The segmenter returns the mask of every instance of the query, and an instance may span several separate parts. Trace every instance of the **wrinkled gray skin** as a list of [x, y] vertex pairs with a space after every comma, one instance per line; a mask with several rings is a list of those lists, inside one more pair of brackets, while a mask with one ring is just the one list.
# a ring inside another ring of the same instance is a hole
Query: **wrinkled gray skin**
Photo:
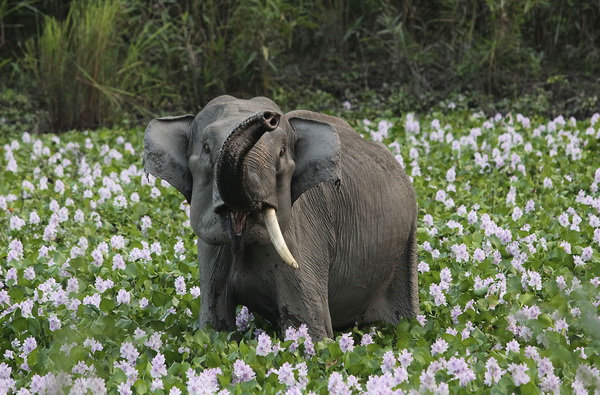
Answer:
[[[191, 224], [197, 236], [202, 298], [200, 317], [201, 328], [209, 324], [217, 330], [234, 331], [236, 306], [242, 304], [272, 322], [277, 322], [282, 331], [291, 326], [306, 324], [312, 337], [317, 340], [333, 336], [333, 330], [380, 321], [396, 324], [401, 317], [412, 317], [417, 313], [418, 303], [416, 264], [416, 202], [413, 189], [402, 168], [384, 145], [363, 140], [346, 122], [338, 118], [307, 111], [295, 111], [285, 114], [269, 99], [261, 97], [243, 101], [230, 96], [220, 96], [209, 103], [199, 114], [156, 119], [150, 122], [145, 133], [145, 171], [169, 182], [183, 194], [191, 206]], [[268, 207], [275, 208], [284, 239], [299, 267], [295, 269], [284, 263], [272, 245], [260, 211]]]

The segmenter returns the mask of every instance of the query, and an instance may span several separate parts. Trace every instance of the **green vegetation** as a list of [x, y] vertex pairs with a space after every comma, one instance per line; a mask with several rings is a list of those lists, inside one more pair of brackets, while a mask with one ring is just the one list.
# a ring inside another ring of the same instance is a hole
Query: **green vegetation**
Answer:
[[470, 108], [482, 108], [488, 112], [513, 110], [532, 111], [554, 116], [559, 114], [589, 116], [598, 108], [600, 61], [600, 10], [595, 1], [497, 0], [414, 0], [399, 2], [387, 0], [350, 1], [226, 0], [143, 1], [105, 0], [65, 1], [4, 0], [0, 1], [0, 73], [3, 87], [25, 92], [44, 113], [39, 116], [37, 128], [42, 131], [90, 128], [159, 113], [194, 112], [216, 95], [227, 93], [246, 97], [261, 94], [274, 97], [286, 108], [323, 106], [325, 97], [334, 111], [344, 99], [400, 114], [408, 110], [424, 112], [446, 98], [462, 96]]
[[234, 393], [387, 393], [392, 390], [450, 393], [592, 393], [600, 388], [600, 254], [600, 170], [597, 159], [600, 139], [600, 113], [587, 120], [531, 118], [516, 114], [487, 118], [483, 113], [449, 109], [420, 118], [411, 113], [399, 118], [362, 120], [362, 113], [343, 113], [365, 137], [386, 142], [413, 179], [419, 202], [419, 267], [420, 317], [399, 324], [351, 329], [332, 340], [313, 343], [304, 332], [289, 330], [279, 337], [272, 326], [240, 308], [237, 333], [198, 331], [197, 316], [201, 299], [193, 233], [188, 220], [189, 206], [172, 186], [143, 174], [141, 154], [143, 129], [104, 129], [93, 132], [71, 132], [60, 135], [19, 133], [18, 137], [0, 137], [3, 171], [0, 194], [0, 298], [0, 391], [98, 393], [214, 393], [224, 390]]

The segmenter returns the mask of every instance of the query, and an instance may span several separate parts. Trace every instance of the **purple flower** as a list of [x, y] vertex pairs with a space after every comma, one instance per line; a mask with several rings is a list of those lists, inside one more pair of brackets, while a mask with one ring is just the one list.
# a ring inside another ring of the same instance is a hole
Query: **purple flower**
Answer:
[[455, 167], [451, 167], [446, 173], [446, 181], [450, 183], [453, 183], [456, 179], [456, 174]]
[[523, 213], [522, 209], [521, 209], [518, 207], [514, 207], [512, 215], [512, 220], [515, 221], [519, 220], [522, 217]]
[[438, 354], [442, 354], [447, 351], [448, 347], [448, 343], [442, 338], [440, 338], [436, 340], [436, 341], [431, 347], [431, 352], [432, 356], [434, 356]]
[[516, 364], [512, 363], [508, 365], [508, 370], [511, 374], [514, 382], [516, 386], [521, 386], [521, 385], [529, 383], [531, 379], [529, 375], [526, 373], [529, 369], [526, 364]]
[[[254, 315], [250, 312], [246, 306], [243, 306], [240, 311], [239, 313], [236, 317], [236, 324], [237, 330], [241, 332], [245, 331], [249, 328], [250, 324], [254, 319]], [[192, 291], [191, 289], [190, 292]]]
[[483, 262], [484, 261], [486, 257], [486, 253], [482, 249], [478, 248], [474, 251], [473, 256], [474, 260], [479, 263]]
[[371, 335], [367, 333], [368, 334], [364, 334], [361, 339], [361, 346], [366, 346], [370, 344], [373, 344], [374, 342]]
[[167, 375], [167, 371], [165, 363], [165, 358], [163, 354], [159, 353], [157, 353], [157, 354], [152, 360], [150, 373], [152, 378], [160, 378]]
[[[9, 249], [6, 260], [7, 263], [13, 261], [13, 260], [17, 261], [23, 259], [23, 246], [22, 242], [18, 239], [11, 239], [10, 243], [9, 244]], [[8, 281], [8, 276], [7, 279]]]
[[154, 391], [158, 389], [164, 389], [164, 384], [162, 380], [158, 378], [157, 378], [152, 381], [150, 388], [151, 391]]
[[348, 385], [344, 382], [343, 377], [339, 372], [332, 372], [328, 380], [328, 385], [327, 387], [329, 394], [336, 395], [344, 395], [352, 393]]
[[112, 266], [113, 270], [118, 270], [116, 269], [124, 270], [126, 267], [125, 262], [121, 254], [115, 254], [113, 257], [112, 261], [113, 265]]
[[255, 374], [251, 367], [242, 360], [239, 359], [235, 361], [233, 371], [232, 383], [235, 384], [252, 380], [255, 378]]
[[272, 341], [270, 337], [265, 333], [261, 333], [258, 337], [258, 343], [256, 349], [256, 354], [260, 356], [264, 356], [269, 355], [272, 351]]
[[60, 319], [55, 315], [53, 314], [48, 317], [49, 327], [50, 331], [54, 331], [60, 329], [62, 326]]
[[92, 338], [86, 338], [86, 339], [83, 344], [84, 347], [90, 347], [90, 351], [93, 353], [96, 351], [100, 351], [104, 349], [101, 343]]
[[117, 303], [129, 304], [130, 302], [131, 296], [129, 292], [124, 289], [120, 289], [118, 292], [116, 299]]
[[525, 207], [525, 212], [527, 213], [531, 212], [535, 210], [535, 202], [532, 200], [528, 200]]
[[593, 254], [593, 250], [590, 246], [584, 248], [581, 254], [581, 259], [586, 262], [590, 260], [591, 259]]
[[494, 384], [498, 383], [501, 378], [505, 373], [505, 370], [501, 369], [497, 362], [495, 358], [491, 357], [486, 363], [486, 371], [484, 374], [484, 382], [487, 386], [491, 386]]
[[403, 368], [407, 369], [411, 364], [413, 360], [413, 356], [411, 352], [410, 353], [407, 349], [403, 349], [405, 350], [402, 350], [398, 358], [398, 360], [402, 366]]
[[417, 270], [421, 273], [428, 272], [430, 269], [430, 265], [423, 261], [420, 261], [418, 265]]
[[179, 295], [184, 295], [187, 293], [185, 279], [181, 276], [180, 276], [175, 279], [175, 284], [176, 294]]
[[452, 357], [447, 363], [446, 367], [449, 373], [459, 380], [459, 385], [463, 387], [476, 378], [475, 373], [470, 369], [466, 363], [463, 358]]
[[506, 349], [507, 353], [512, 352], [510, 351], [518, 353], [520, 351], [520, 347], [519, 343], [515, 340], [512, 340], [506, 344]]
[[141, 228], [144, 232], [149, 228], [152, 226], [152, 222], [151, 218], [146, 215], [141, 218]]
[[392, 351], [387, 351], [384, 355], [382, 360], [381, 369], [383, 373], [386, 373], [394, 371], [393, 370], [396, 366], [396, 359]]
[[459, 245], [457, 244], [452, 245], [451, 248], [454, 257], [457, 261], [458, 262], [467, 262], [469, 259], [469, 255], [467, 251], [467, 245], [463, 243]]
[[199, 287], [198, 286], [194, 286], [190, 288], [190, 294], [193, 296], [191, 297], [198, 298], [200, 296], [201, 292]]
[[294, 374], [292, 365], [288, 362], [284, 362], [277, 370], [273, 369], [272, 372], [276, 373], [278, 377], [279, 382], [289, 387], [294, 385], [296, 383], [296, 379]]
[[131, 343], [127, 342], [123, 343], [120, 349], [120, 353], [123, 358], [127, 360], [130, 364], [135, 364], [139, 355], [139, 353]]
[[342, 336], [339, 340], [339, 345], [342, 352], [353, 351], [354, 347], [354, 341], [351, 335], [351, 333], [346, 333], [342, 335]]
[[30, 336], [24, 340], [22, 347], [22, 351], [26, 354], [28, 354], [32, 352], [36, 347], [37, 349], [37, 343], [35, 338]]
[[549, 374], [543, 378], [540, 382], [540, 388], [543, 393], [549, 393], [560, 394], [561, 380], [557, 376], [553, 374]]
[[222, 373], [221, 368], [214, 368], [210, 369], [206, 369], [197, 376], [191, 368], [187, 372], [187, 390], [190, 395], [210, 394], [217, 393], [220, 387], [217, 376]]
[[126, 242], [125, 238], [121, 235], [115, 235], [111, 237], [110, 242], [111, 247], [118, 250], [124, 248]]
[[446, 267], [441, 270], [440, 274], [440, 278], [441, 282], [440, 285], [441, 287], [443, 282], [445, 286], [444, 288], [447, 289], [447, 288], [452, 281], [452, 277], [451, 272], [449, 268]]
[[396, 384], [392, 374], [388, 372], [380, 376], [369, 376], [366, 386], [366, 393], [371, 394], [389, 394], [393, 393], [393, 388]]
[[144, 343], [144, 345], [152, 349], [157, 352], [162, 348], [163, 343], [161, 339], [162, 332], [154, 332]]
[[431, 282], [429, 291], [430, 295], [434, 298], [434, 304], [437, 306], [443, 305], [445, 306], [447, 304], [446, 299], [446, 297], [443, 291], [444, 287], [441, 285], [436, 284]]

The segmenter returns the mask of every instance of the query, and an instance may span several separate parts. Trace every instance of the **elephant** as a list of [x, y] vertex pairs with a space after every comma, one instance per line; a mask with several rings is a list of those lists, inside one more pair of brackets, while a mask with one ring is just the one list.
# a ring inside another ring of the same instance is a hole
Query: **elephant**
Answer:
[[335, 330], [380, 322], [396, 324], [404, 317], [414, 317], [418, 311], [417, 256], [417, 205], [414, 189], [402, 167], [384, 144], [365, 140], [345, 121], [337, 117], [304, 110], [296, 110], [284, 114], [272, 100], [261, 96], [246, 100], [225, 95], [213, 99], [198, 114], [158, 118], [149, 122], [144, 135], [144, 171], [165, 180], [182, 194], [190, 205], [190, 224], [197, 237], [201, 297], [199, 325], [221, 331], [234, 331], [237, 306], [242, 305], [284, 330], [305, 324], [313, 341], [332, 338]]

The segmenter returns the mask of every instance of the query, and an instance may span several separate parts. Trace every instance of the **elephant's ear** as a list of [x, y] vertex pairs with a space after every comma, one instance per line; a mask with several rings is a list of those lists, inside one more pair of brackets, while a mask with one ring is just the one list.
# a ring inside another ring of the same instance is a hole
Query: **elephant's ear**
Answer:
[[295, 111], [288, 114], [288, 119], [295, 133], [296, 141], [294, 148], [296, 167], [291, 186], [292, 203], [305, 191], [322, 182], [332, 182], [339, 183], [341, 177], [340, 162], [340, 152], [341, 144], [337, 129], [332, 123], [319, 119], [324, 117], [319, 114], [306, 111]]
[[188, 163], [189, 128], [195, 117], [190, 115], [158, 118], [151, 121], [145, 130], [144, 145], [144, 171], [165, 180], [181, 192], [189, 203], [191, 201], [192, 189], [192, 177]]

